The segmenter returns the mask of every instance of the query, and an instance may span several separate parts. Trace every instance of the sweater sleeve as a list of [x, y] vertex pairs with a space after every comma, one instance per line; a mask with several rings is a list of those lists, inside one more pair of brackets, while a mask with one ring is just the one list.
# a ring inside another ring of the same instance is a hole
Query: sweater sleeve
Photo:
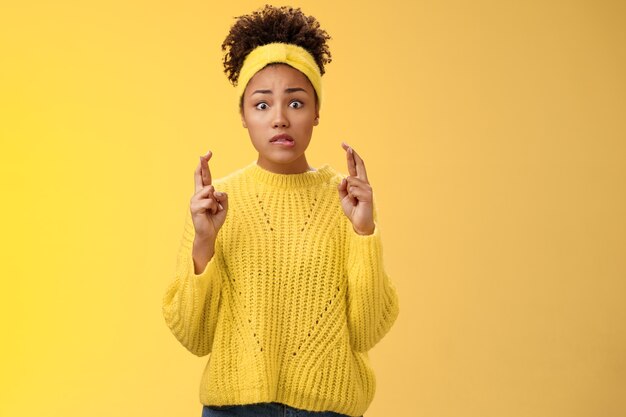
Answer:
[[348, 246], [347, 263], [348, 295], [348, 325], [352, 348], [356, 351], [364, 352], [369, 350], [379, 342], [391, 328], [399, 313], [399, 305], [397, 293], [395, 287], [384, 269], [381, 237], [376, 212], [374, 213], [375, 227], [374, 232], [369, 235], [360, 235], [354, 231], [352, 225], [348, 219], [347, 242]]
[[187, 212], [182, 239], [180, 243], [175, 273], [174, 280], [168, 287], [162, 300], [162, 312], [166, 323], [175, 337], [184, 347], [197, 356], [205, 356], [211, 352], [213, 339], [215, 332], [220, 301], [222, 278], [225, 274], [221, 254], [219, 233], [215, 246], [215, 252], [203, 271], [199, 274], [195, 274], [192, 253], [195, 231], [191, 217], [191, 213]]

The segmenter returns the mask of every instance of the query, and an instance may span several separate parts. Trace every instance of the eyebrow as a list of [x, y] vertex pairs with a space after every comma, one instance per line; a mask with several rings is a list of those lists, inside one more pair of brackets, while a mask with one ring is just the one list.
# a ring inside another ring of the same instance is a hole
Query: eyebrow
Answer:
[[[302, 91], [306, 93], [308, 92], [302, 88], [298, 87], [293, 87], [295, 88], [288, 88], [283, 91], [286, 93], [291, 93], [299, 91]], [[272, 90], [257, 90], [253, 92], [252, 95], [259, 93], [260, 94], [273, 94]]]

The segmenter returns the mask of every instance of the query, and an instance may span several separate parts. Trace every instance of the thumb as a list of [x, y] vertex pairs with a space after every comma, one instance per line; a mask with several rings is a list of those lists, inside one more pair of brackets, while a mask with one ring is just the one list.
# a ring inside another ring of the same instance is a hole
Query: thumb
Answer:
[[338, 188], [338, 192], [341, 200], [348, 194], [347, 189], [347, 182], [345, 178], [344, 177], [340, 183], [339, 182]]
[[226, 210], [228, 209], [228, 197], [227, 193], [223, 192], [215, 192], [214, 194], [216, 198], [225, 211]]

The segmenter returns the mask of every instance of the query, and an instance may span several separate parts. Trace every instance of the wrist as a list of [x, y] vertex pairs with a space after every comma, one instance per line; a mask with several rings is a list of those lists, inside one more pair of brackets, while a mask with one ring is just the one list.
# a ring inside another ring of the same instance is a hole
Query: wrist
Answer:
[[362, 235], [370, 235], [374, 233], [375, 229], [375, 224], [367, 228], [359, 229], [358, 229], [353, 226], [353, 229], [357, 234]]
[[210, 236], [205, 236], [195, 235], [193, 243], [194, 247], [210, 248], [214, 248], [215, 244], [215, 238]]

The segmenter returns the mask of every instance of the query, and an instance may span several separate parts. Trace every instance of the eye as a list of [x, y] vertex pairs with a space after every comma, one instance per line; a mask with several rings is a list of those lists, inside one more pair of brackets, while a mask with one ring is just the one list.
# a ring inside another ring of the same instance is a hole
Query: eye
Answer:
[[[259, 102], [261, 103], [258, 103], [255, 107], [260, 110], [263, 110], [267, 108], [267, 103], [263, 102]], [[261, 106], [265, 106], [266, 107], [261, 107]]]
[[297, 104], [299, 105], [295, 107], [293, 105], [292, 108], [301, 108], [303, 104], [301, 104], [303, 103], [297, 100], [295, 100], [291, 102], [290, 105]]

